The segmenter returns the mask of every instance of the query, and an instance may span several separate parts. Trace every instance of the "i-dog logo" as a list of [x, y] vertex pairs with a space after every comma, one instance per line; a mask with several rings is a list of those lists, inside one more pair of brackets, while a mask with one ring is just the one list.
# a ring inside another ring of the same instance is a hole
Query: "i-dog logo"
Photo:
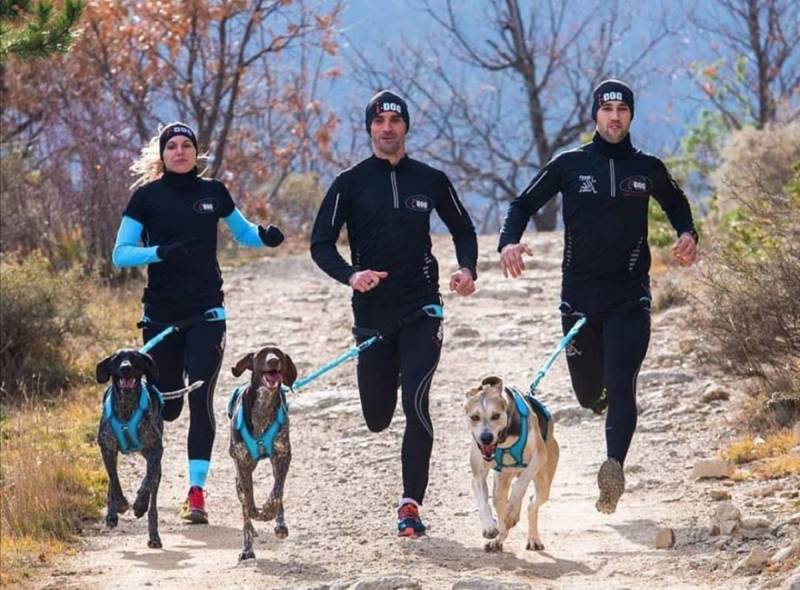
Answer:
[[378, 112], [385, 112], [389, 111], [391, 112], [395, 112], [402, 115], [402, 106], [399, 104], [391, 102], [383, 102], [378, 105]]
[[602, 94], [600, 98], [600, 104], [608, 101], [623, 101], [623, 97], [622, 92], [618, 91], [609, 91]]
[[213, 214], [216, 210], [216, 200], [212, 198], [204, 198], [197, 201], [193, 204], [193, 210], [198, 213], [203, 214]]
[[648, 177], [638, 175], [627, 177], [620, 182], [620, 186], [623, 195], [634, 196], [641, 196], [650, 194], [652, 187], [652, 182]]
[[405, 202], [407, 208], [414, 211], [426, 213], [432, 209], [432, 203], [430, 198], [425, 195], [417, 194], [407, 198]]

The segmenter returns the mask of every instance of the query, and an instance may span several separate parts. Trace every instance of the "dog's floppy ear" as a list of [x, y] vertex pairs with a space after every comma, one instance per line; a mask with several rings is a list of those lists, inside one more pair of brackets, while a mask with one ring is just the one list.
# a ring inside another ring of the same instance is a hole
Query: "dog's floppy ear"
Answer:
[[99, 362], [96, 367], [96, 379], [98, 383], [104, 383], [108, 382], [111, 376], [111, 362], [115, 356], [115, 354], [112, 354]]
[[239, 360], [231, 369], [233, 375], [237, 377], [241, 376], [245, 370], [253, 371], [253, 365], [254, 353], [250, 352]]
[[159, 370], [157, 365], [155, 361], [149, 354], [140, 352], [138, 353], [145, 365], [145, 374], [149, 383], [154, 384], [158, 380], [159, 374]]
[[493, 376], [489, 376], [482, 380], [481, 386], [487, 386], [491, 388], [494, 388], [500, 391], [504, 390], [503, 389], [503, 381], [499, 377]]
[[481, 392], [481, 388], [479, 387], [475, 387], [477, 388], [472, 388], [467, 391], [466, 394], [467, 399], [468, 399], [477, 395]]
[[291, 388], [293, 384], [297, 378], [297, 370], [295, 365], [292, 359], [288, 354], [284, 353], [284, 357], [285, 367], [282, 376], [283, 384]]

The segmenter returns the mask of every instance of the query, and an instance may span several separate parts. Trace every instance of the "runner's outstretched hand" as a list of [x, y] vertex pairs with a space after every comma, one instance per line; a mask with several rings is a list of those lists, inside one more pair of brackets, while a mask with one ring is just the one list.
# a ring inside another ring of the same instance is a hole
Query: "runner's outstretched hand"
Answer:
[[529, 256], [533, 255], [532, 251], [528, 245], [524, 243], [518, 243], [516, 244], [508, 244], [502, 249], [500, 257], [500, 262], [503, 273], [506, 278], [511, 277], [516, 278], [521, 275], [525, 268], [524, 262], [522, 257], [523, 253]]

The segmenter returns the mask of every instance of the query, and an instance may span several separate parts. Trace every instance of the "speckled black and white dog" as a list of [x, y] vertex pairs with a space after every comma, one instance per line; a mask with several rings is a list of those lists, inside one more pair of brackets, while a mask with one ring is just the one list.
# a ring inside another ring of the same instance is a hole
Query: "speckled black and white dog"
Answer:
[[[253, 548], [254, 529], [251, 519], [266, 521], [275, 520], [274, 532], [280, 539], [289, 535], [284, 516], [283, 496], [284, 486], [291, 460], [288, 414], [284, 388], [291, 387], [297, 377], [297, 370], [291, 358], [276, 346], [267, 346], [255, 353], [250, 353], [241, 358], [232, 369], [233, 375], [237, 377], [247, 370], [252, 371], [250, 384], [234, 391], [228, 406], [228, 415], [231, 419], [231, 434], [229, 452], [235, 463], [237, 495], [242, 506], [243, 522], [243, 547], [238, 560], [255, 559]], [[272, 491], [259, 511], [255, 505], [252, 473], [260, 461], [268, 457], [272, 465], [274, 481]]]
[[140, 452], [147, 460], [147, 469], [133, 505], [134, 515], [138, 518], [148, 511], [148, 547], [159, 549], [162, 545], [158, 531], [157, 495], [161, 474], [163, 422], [161, 414], [161, 400], [157, 390], [143, 382], [143, 376], [151, 384], [158, 379], [158, 369], [155, 362], [148, 354], [132, 349], [122, 349], [98, 363], [95, 371], [98, 383], [112, 382], [104, 397], [104, 407], [97, 438], [109, 480], [108, 488], [106, 524], [110, 529], [118, 525], [118, 514], [126, 512], [130, 506], [122, 491], [117, 470], [118, 453]]

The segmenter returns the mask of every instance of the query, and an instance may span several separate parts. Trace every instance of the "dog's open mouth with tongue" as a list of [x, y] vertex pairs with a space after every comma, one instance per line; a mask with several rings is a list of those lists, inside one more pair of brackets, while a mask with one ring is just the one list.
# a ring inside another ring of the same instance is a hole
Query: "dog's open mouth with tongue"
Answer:
[[119, 388], [124, 391], [129, 391], [135, 388], [137, 379], [131, 376], [131, 377], [120, 376], [118, 380]]
[[276, 369], [270, 369], [262, 373], [261, 380], [262, 385], [270, 390], [274, 390], [280, 387], [282, 383], [282, 375], [280, 371]]
[[490, 443], [482, 443], [481, 441], [475, 440], [482, 455], [484, 460], [489, 461], [493, 461], [495, 457], [495, 453], [497, 446], [497, 442], [498, 441], [494, 440]]

